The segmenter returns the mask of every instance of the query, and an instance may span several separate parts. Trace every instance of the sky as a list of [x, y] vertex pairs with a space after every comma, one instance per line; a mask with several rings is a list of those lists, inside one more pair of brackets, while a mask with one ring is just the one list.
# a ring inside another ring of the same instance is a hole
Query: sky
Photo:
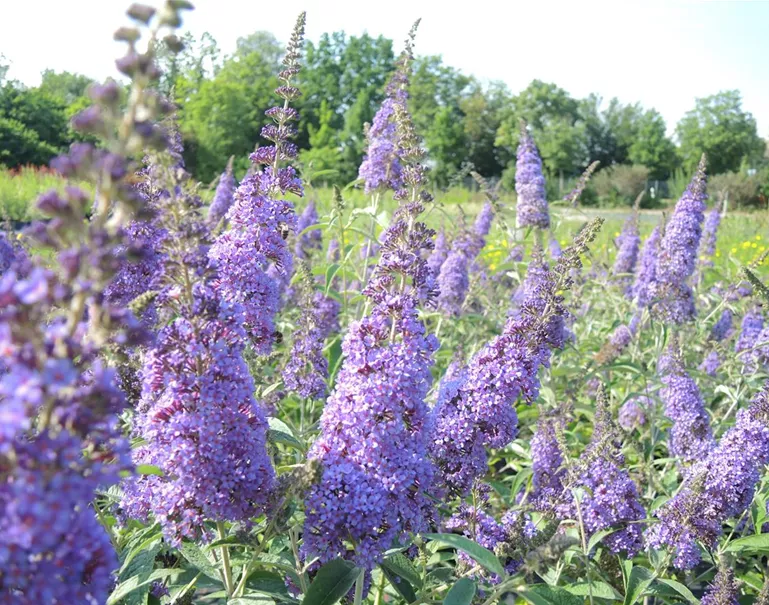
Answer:
[[[198, 35], [207, 30], [217, 39], [224, 54], [234, 51], [237, 38], [263, 29], [286, 41], [299, 11], [307, 10], [307, 38], [315, 40], [324, 32], [343, 30], [352, 35], [366, 33], [394, 38], [397, 53], [413, 20], [422, 18], [416, 42], [417, 54], [442, 54], [444, 62], [484, 81], [503, 80], [514, 93], [523, 89], [533, 79], [554, 82], [578, 98], [596, 91], [607, 102], [612, 97], [657, 109], [665, 118], [670, 132], [697, 99], [726, 89], [740, 89], [744, 108], [755, 116], [761, 137], [769, 137], [769, 1], [597, 0], [561, 1], [475, 0], [471, 2], [427, 0], [283, 0], [277, 3], [254, 0], [195, 0], [196, 10], [186, 16], [183, 28]], [[0, 53], [11, 61], [10, 77], [35, 86], [45, 68], [78, 72], [99, 79], [116, 74], [113, 61], [122, 48], [110, 38], [115, 27], [126, 23], [123, 12], [128, 3], [121, 0], [0, 0]]]

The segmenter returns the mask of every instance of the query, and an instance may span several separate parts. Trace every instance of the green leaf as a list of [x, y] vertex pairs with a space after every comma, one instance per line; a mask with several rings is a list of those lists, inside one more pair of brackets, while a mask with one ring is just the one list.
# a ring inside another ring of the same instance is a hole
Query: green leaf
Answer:
[[617, 530], [612, 528], [598, 531], [590, 537], [587, 548], [588, 553], [593, 551], [593, 550], [601, 540], [607, 536], [613, 533]]
[[141, 464], [136, 466], [136, 473], [140, 475], [155, 475], [160, 477], [164, 476], [164, 472], [158, 467], [154, 465], [148, 464]]
[[454, 584], [446, 595], [443, 601], [443, 605], [470, 605], [476, 593], [476, 584], [468, 578], [461, 578]]
[[334, 605], [349, 592], [361, 572], [354, 564], [343, 559], [334, 559], [321, 567], [318, 571], [303, 600], [303, 605]]
[[623, 605], [631, 605], [639, 600], [653, 579], [652, 572], [645, 568], [641, 567], [633, 567], [629, 575], [626, 593]]
[[326, 270], [325, 276], [326, 286], [326, 295], [331, 287], [333, 281], [340, 267], [339, 265], [335, 263], [328, 266]]
[[660, 583], [669, 587], [680, 595], [690, 603], [696, 604], [700, 602], [689, 589], [684, 585], [677, 581], [663, 578], [658, 578], [656, 583]]
[[134, 591], [141, 588], [148, 588], [151, 583], [155, 581], [160, 580], [183, 573], [181, 569], [162, 569], [134, 576], [119, 584], [112, 593], [107, 601], [107, 605], [113, 605], [125, 598]]
[[211, 579], [221, 582], [221, 576], [217, 570], [205, 554], [197, 545], [191, 542], [183, 542], [179, 550], [183, 557], [195, 568]]
[[282, 421], [277, 418], [269, 417], [268, 419], [269, 429], [268, 436], [269, 440], [275, 443], [281, 443], [290, 447], [303, 451], [305, 449], [301, 442], [296, 438], [290, 428]]
[[227, 601], [227, 605], [270, 605], [276, 603], [273, 599], [266, 595], [253, 594], [233, 599]]
[[520, 596], [533, 605], [583, 605], [584, 598], [574, 595], [563, 589], [545, 584], [536, 584], [528, 587], [524, 590], [520, 592]]
[[403, 599], [405, 599], [407, 603], [413, 603], [418, 598], [411, 583], [407, 580], [384, 567], [380, 567], [382, 572], [390, 584]]
[[422, 534], [425, 538], [451, 546], [464, 552], [487, 570], [492, 572], [503, 578], [507, 576], [507, 574], [498, 558], [494, 553], [466, 537], [455, 534], [432, 533]]
[[413, 585], [420, 587], [422, 586], [422, 581], [418, 571], [411, 561], [406, 556], [401, 553], [396, 553], [387, 557], [382, 561], [381, 566], [396, 575], [407, 580]]
[[613, 587], [606, 583], [598, 581], [589, 583], [585, 582], [571, 585], [564, 586], [565, 590], [572, 594], [582, 596], [589, 596], [591, 593], [593, 597], [612, 600], [622, 600], [622, 595], [616, 591]]
[[765, 552], [769, 550], [769, 533], [765, 533], [763, 534], [757, 534], [748, 536], [731, 541], [727, 546], [725, 550], [728, 552], [743, 552], [747, 551], [758, 552]]

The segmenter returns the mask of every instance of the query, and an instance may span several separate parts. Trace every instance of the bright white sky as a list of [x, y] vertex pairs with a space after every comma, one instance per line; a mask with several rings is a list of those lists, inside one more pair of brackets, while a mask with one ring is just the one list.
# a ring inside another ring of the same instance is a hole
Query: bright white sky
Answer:
[[[755, 115], [761, 135], [769, 138], [769, 2], [713, 2], [598, 0], [533, 1], [475, 0], [469, 3], [456, 0], [285, 0], [274, 2], [251, 0], [196, 0], [196, 10], [187, 15], [184, 27], [198, 34], [209, 30], [226, 54], [234, 49], [236, 39], [257, 30], [267, 30], [286, 41], [299, 10], [308, 12], [307, 37], [316, 40], [321, 33], [344, 29], [349, 34], [382, 34], [395, 40], [397, 50], [415, 18], [422, 17], [415, 50], [421, 54], [442, 54], [445, 62], [483, 80], [502, 80], [516, 93], [535, 78], [556, 83], [578, 98], [597, 91], [606, 100], [616, 95], [623, 102], [639, 101], [646, 107], [654, 107], [664, 115], [670, 131], [697, 98], [735, 87], [742, 92], [744, 108]], [[121, 0], [0, 0], [0, 52], [13, 62], [9, 76], [34, 86], [44, 68], [79, 72], [100, 79], [115, 73], [113, 62], [121, 48], [110, 39], [113, 29], [125, 23], [122, 13], [128, 3]]]

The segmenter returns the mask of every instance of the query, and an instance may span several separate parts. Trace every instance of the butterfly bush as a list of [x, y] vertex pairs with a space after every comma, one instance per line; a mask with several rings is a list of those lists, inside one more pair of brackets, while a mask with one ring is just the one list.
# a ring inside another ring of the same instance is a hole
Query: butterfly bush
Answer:
[[618, 249], [612, 271], [619, 283], [628, 294], [632, 284], [632, 274], [634, 273], [638, 257], [641, 239], [639, 234], [637, 214], [634, 212], [632, 216], [626, 220], [622, 231], [615, 241]]
[[207, 218], [209, 223], [214, 226], [218, 224], [227, 213], [229, 209], [233, 204], [236, 187], [236, 183], [231, 160], [228, 163], [226, 169], [220, 176], [213, 200], [210, 205]]
[[[396, 114], [406, 109], [408, 99], [409, 73], [402, 69], [395, 69], [386, 87], [386, 96], [366, 132], [367, 147], [365, 155], [359, 169], [359, 178], [363, 180], [365, 193], [368, 194], [389, 189], [395, 191], [401, 190], [406, 180], [403, 173], [404, 160], [396, 120]], [[412, 37], [418, 23], [412, 29]]]
[[579, 255], [600, 225], [598, 221], [585, 230], [565, 252], [553, 271], [543, 271], [525, 298], [520, 310], [508, 319], [501, 335], [494, 338], [470, 360], [457, 383], [447, 388], [433, 410], [430, 430], [430, 454], [437, 467], [441, 486], [451, 494], [465, 495], [474, 482], [486, 473], [486, 447], [501, 448], [511, 442], [518, 433], [517, 414], [514, 405], [520, 399], [530, 404], [538, 395], [540, 385], [537, 373], [541, 367], [549, 365], [552, 348], [563, 346], [563, 318], [568, 314], [559, 291], [571, 285], [569, 271], [580, 264]]
[[764, 326], [764, 318], [760, 308], [751, 308], [745, 315], [741, 323], [740, 333], [735, 344], [735, 352], [743, 363], [742, 374], [751, 374], [755, 372], [757, 368], [755, 356], [753, 350], [757, 343], [760, 334]]
[[163, 157], [148, 172], [148, 187], [159, 191], [160, 208], [157, 218], [168, 235], [168, 244], [161, 249], [167, 264], [156, 301], [162, 318], [169, 318], [158, 332], [155, 345], [144, 355], [142, 392], [133, 429], [143, 444], [132, 453], [136, 465], [153, 465], [162, 469], [162, 475], [139, 476], [125, 483], [121, 514], [146, 521], [151, 517], [159, 521], [169, 542], [179, 545], [182, 538], [199, 539], [203, 534], [205, 521], [244, 521], [265, 511], [274, 480], [274, 473], [266, 449], [267, 421], [259, 404], [253, 399], [254, 385], [243, 356], [247, 340], [241, 304], [227, 300], [215, 286], [217, 275], [208, 258], [211, 237], [208, 225], [202, 218], [200, 199], [183, 191], [186, 174], [177, 163], [163, 169]]
[[[433, 504], [427, 495], [435, 472], [428, 457], [425, 427], [428, 416], [426, 397], [432, 381], [430, 370], [438, 343], [436, 337], [427, 333], [417, 314], [419, 304], [430, 304], [435, 296], [433, 278], [423, 254], [431, 249], [434, 232], [417, 220], [427, 196], [420, 190], [423, 180], [422, 153], [406, 107], [398, 107], [395, 116], [398, 138], [397, 143], [402, 152], [403, 201], [381, 239], [381, 256], [364, 291], [373, 306], [369, 314], [349, 327], [343, 346], [344, 359], [335, 387], [327, 401], [320, 422], [321, 433], [308, 455], [322, 464], [322, 476], [306, 495], [303, 551], [306, 557], [319, 557], [321, 562], [340, 556], [352, 559], [358, 566], [370, 571], [392, 544], [407, 533], [425, 531], [434, 515]], [[408, 70], [411, 62], [410, 41], [400, 60], [398, 70]]]
[[531, 441], [532, 471], [532, 490], [530, 494], [530, 499], [535, 508], [544, 512], [551, 511], [557, 499], [561, 498], [567, 471], [565, 465], [564, 454], [562, 446], [562, 435], [565, 428], [565, 422], [562, 417], [552, 416], [542, 416], [539, 421]]
[[769, 383], [756, 396], [748, 408], [738, 411], [735, 425], [726, 432], [714, 449], [689, 470], [685, 481], [676, 495], [654, 513], [659, 520], [646, 531], [646, 540], [649, 548], [669, 548], [673, 556], [673, 564], [680, 569], [690, 569], [699, 563], [701, 556], [697, 543], [713, 548], [722, 532], [724, 522], [740, 515], [750, 506], [763, 466], [769, 462]]
[[[456, 238], [450, 250], [445, 257], [437, 274], [437, 285], [439, 290], [438, 301], [438, 306], [447, 316], [460, 316], [469, 290], [470, 280], [470, 272], [478, 274], [483, 272], [476, 259], [484, 247], [494, 216], [493, 207], [488, 201], [477, 216], [472, 229]], [[431, 261], [436, 266], [439, 259], [443, 254], [441, 250], [434, 250], [428, 260], [428, 265]], [[445, 246], [445, 242], [441, 242], [441, 246]]]
[[654, 281], [651, 286], [652, 297], [656, 300], [653, 311], [665, 321], [677, 325], [693, 320], [696, 314], [693, 290], [687, 282], [694, 272], [699, 248], [705, 211], [706, 186], [705, 159], [704, 155], [695, 174], [676, 206], [663, 236], [660, 241]]
[[716, 248], [718, 232], [722, 217], [721, 209], [716, 205], [707, 215], [704, 223], [700, 248], [700, 255], [708, 257], [712, 257], [716, 253]]
[[[144, 202], [131, 184], [132, 163], [127, 159], [145, 148], [167, 146], [168, 136], [155, 122], [171, 108], [148, 88], [160, 77], [152, 54], [157, 33], [179, 25], [181, 5], [167, 3], [155, 18], [155, 10], [136, 5], [128, 12], [136, 26], [119, 28], [114, 37], [128, 44], [127, 54], [116, 62], [119, 70], [131, 79], [128, 103], [121, 109], [121, 90], [115, 82], [90, 86], [88, 93], [94, 104], [73, 118], [73, 129], [102, 139], [104, 149], [80, 142], [52, 162], [52, 168], [69, 180], [99, 183], [94, 197], [73, 185], [41, 195], [36, 206], [50, 221], [33, 224], [26, 235], [34, 246], [51, 254], [45, 261], [19, 254], [0, 277], [0, 343], [4, 366], [0, 380], [2, 426], [0, 441], [0, 600], [4, 603], [96, 604], [106, 602], [118, 562], [109, 538], [90, 505], [98, 491], [115, 484], [131, 467], [128, 443], [120, 431], [119, 418], [126, 404], [114, 371], [102, 359], [113, 347], [146, 345], [149, 335], [126, 308], [105, 298], [105, 290], [126, 258], [130, 242], [125, 230]], [[137, 46], [145, 25], [150, 24], [147, 52]]]
[[669, 437], [669, 448], [672, 455], [678, 457], [685, 465], [702, 460], [713, 447], [713, 437], [709, 419], [701, 393], [696, 383], [684, 369], [679, 359], [672, 359], [662, 379], [664, 386], [660, 392], [660, 397], [664, 405], [664, 413], [673, 423]]
[[243, 179], [235, 193], [235, 200], [227, 215], [229, 229], [219, 236], [211, 247], [209, 255], [217, 267], [217, 278], [215, 285], [229, 301], [241, 304], [245, 315], [244, 325], [250, 337], [253, 348], [259, 354], [269, 354], [275, 340], [274, 318], [281, 306], [281, 294], [287, 286], [293, 270], [293, 257], [286, 241], [289, 233], [296, 229], [296, 217], [292, 202], [280, 198], [288, 193], [303, 195], [303, 186], [294, 168], [290, 166], [280, 167], [282, 162], [289, 161], [296, 157], [297, 147], [290, 140], [297, 130], [293, 124], [298, 118], [298, 112], [288, 105], [302, 94], [291, 82], [299, 72], [300, 50], [304, 33], [304, 16], [302, 14], [293, 33], [283, 60], [283, 69], [278, 76], [281, 84], [274, 92], [284, 100], [283, 105], [270, 108], [266, 113], [274, 122], [262, 128], [261, 134], [273, 144], [258, 148], [250, 157], [255, 170]]
[[303, 233], [307, 228], [318, 224], [319, 219], [316, 207], [314, 201], [310, 201], [306, 206], [304, 210], [297, 220], [296, 230], [299, 235], [296, 242], [294, 253], [297, 259], [307, 259], [314, 251], [322, 249], [322, 235], [320, 230], [314, 229]]
[[728, 338], [731, 334], [733, 326], [734, 314], [732, 310], [726, 307], [722, 312], [717, 321], [712, 327], [710, 335], [710, 339], [719, 342]]
[[626, 470], [620, 442], [608, 408], [608, 399], [603, 389], [599, 388], [594, 432], [590, 444], [570, 470], [570, 476], [555, 508], [556, 515], [562, 519], [580, 520], [587, 539], [595, 533], [610, 528], [617, 529], [601, 541], [613, 553], [631, 558], [643, 548], [642, 528], [637, 522], [645, 518], [646, 514], [641, 504], [636, 486]]
[[648, 307], [652, 301], [652, 294], [651, 287], [656, 278], [657, 264], [657, 260], [662, 232], [661, 226], [656, 226], [647, 239], [642, 250], [636, 271], [635, 279], [630, 292], [639, 307]]
[[518, 197], [517, 208], [517, 226], [521, 228], [528, 227], [549, 228], [550, 220], [545, 188], [545, 180], [542, 170], [542, 163], [539, 152], [533, 139], [523, 124], [522, 126], [520, 140], [517, 150], [516, 169], [516, 193]]
[[440, 271], [450, 252], [451, 248], [447, 239], [445, 231], [442, 227], [438, 232], [434, 242], [434, 247], [427, 260], [428, 267], [437, 280]]
[[646, 414], [653, 404], [652, 400], [648, 397], [644, 396], [640, 396], [629, 399], [621, 406], [618, 413], [618, 423], [625, 431], [630, 432], [637, 428], [640, 429], [646, 424]]
[[734, 572], [731, 568], [721, 565], [718, 570], [713, 582], [705, 593], [700, 601], [701, 605], [739, 605], [739, 585], [734, 576]]

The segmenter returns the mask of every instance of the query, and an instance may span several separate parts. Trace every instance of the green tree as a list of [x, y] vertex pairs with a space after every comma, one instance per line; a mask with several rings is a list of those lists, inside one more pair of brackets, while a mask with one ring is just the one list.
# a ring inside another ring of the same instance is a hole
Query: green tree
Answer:
[[541, 153], [545, 169], [551, 178], [558, 177], [559, 181], [580, 171], [585, 165], [584, 152], [585, 146], [583, 129], [577, 124], [580, 117], [579, 110], [579, 103], [564, 90], [553, 84], [535, 80], [519, 94], [513, 98], [501, 121], [497, 134], [497, 145], [506, 148], [512, 156], [506, 171], [505, 181], [508, 186], [512, 185], [511, 178], [514, 173], [514, 156], [519, 137], [519, 123], [522, 118], [530, 127]]
[[498, 82], [492, 82], [485, 91], [478, 84], [473, 84], [471, 93], [465, 98], [460, 101], [460, 109], [464, 115], [463, 126], [465, 141], [467, 148], [467, 161], [472, 164], [475, 170], [487, 177], [498, 177], [510, 158], [503, 148], [498, 148], [495, 144], [496, 134], [500, 126], [504, 108], [510, 103], [511, 95], [505, 84]]
[[324, 101], [332, 112], [327, 126], [339, 132], [340, 162], [338, 180], [345, 183], [354, 180], [365, 150], [364, 124], [371, 121], [383, 98], [385, 84], [394, 67], [394, 58], [391, 40], [381, 37], [374, 38], [366, 34], [348, 37], [343, 31], [322, 35], [317, 43], [307, 42], [299, 84], [303, 94], [298, 107], [301, 117], [298, 140], [299, 148], [307, 148], [310, 144], [311, 130], [317, 132], [321, 124], [321, 107]]
[[92, 83], [92, 79], [86, 76], [65, 71], [63, 72], [56, 72], [49, 69], [43, 70], [41, 84], [38, 89], [44, 93], [59, 99], [67, 106], [71, 105], [81, 98], [85, 96], [87, 87]]
[[592, 93], [587, 97], [579, 101], [578, 111], [579, 115], [578, 124], [582, 132], [584, 148], [584, 157], [582, 161], [586, 165], [594, 161], [599, 161], [601, 166], [610, 166], [618, 161], [617, 152], [618, 143], [615, 134], [611, 129], [605, 118], [605, 114], [600, 110], [603, 100], [599, 95]]
[[603, 113], [603, 117], [607, 128], [616, 143], [614, 152], [613, 163], [624, 164], [629, 162], [629, 148], [637, 138], [638, 128], [638, 123], [643, 113], [643, 109], [640, 104], [624, 105], [616, 98], [612, 98]]
[[340, 155], [337, 132], [331, 125], [334, 113], [325, 100], [321, 105], [319, 113], [319, 127], [309, 124], [309, 148], [300, 151], [299, 159], [303, 167], [303, 175], [309, 182], [316, 178], [320, 181], [338, 183]]
[[173, 98], [177, 104], [181, 105], [192, 96], [197, 93], [205, 80], [213, 78], [221, 67], [220, 52], [217, 42], [209, 32], [204, 32], [198, 40], [192, 33], [188, 32], [182, 36], [183, 49], [176, 53], [169, 50], [163, 41], [157, 50], [157, 60], [162, 73], [158, 88], [166, 97]]
[[453, 68], [445, 65], [439, 56], [418, 57], [415, 62], [409, 90], [410, 98], [410, 108], [417, 130], [424, 138], [430, 157], [434, 164], [431, 176], [439, 186], [445, 186], [468, 158], [467, 142], [464, 131], [463, 122], [465, 115], [461, 107], [463, 100], [469, 96], [472, 79]]
[[275, 104], [274, 89], [277, 85], [277, 65], [282, 52], [281, 46], [273, 36], [262, 32], [240, 40], [236, 53], [227, 59], [213, 78], [203, 80], [198, 90], [191, 93], [180, 109], [180, 122], [185, 141], [185, 159], [191, 171], [203, 182], [210, 181], [223, 170], [228, 157], [235, 156], [236, 171], [243, 173], [249, 165], [248, 156], [260, 138], [260, 131], [265, 122], [264, 112]]
[[23, 88], [7, 82], [0, 90], [0, 116], [4, 121], [3, 136], [0, 140], [0, 153], [4, 158], [2, 162], [10, 166], [16, 166], [27, 163], [40, 164], [47, 164], [53, 156], [62, 151], [70, 143], [70, 132], [64, 104], [60, 99], [53, 97], [37, 88]]
[[676, 133], [680, 142], [680, 151], [684, 168], [690, 172], [694, 170], [702, 153], [706, 153], [708, 157], [709, 173], [714, 174], [738, 170], [743, 162], [757, 163], [763, 155], [765, 148], [765, 142], [758, 136], [756, 122], [752, 114], [743, 110], [739, 90], [720, 91], [714, 95], [696, 100], [696, 106], [681, 119], [676, 128]]
[[628, 150], [628, 159], [634, 164], [646, 166], [649, 170], [649, 175], [651, 179], [666, 180], [676, 168], [677, 158], [675, 146], [666, 134], [666, 125], [664, 119], [656, 110], [652, 109], [645, 112], [638, 121], [636, 135]]

